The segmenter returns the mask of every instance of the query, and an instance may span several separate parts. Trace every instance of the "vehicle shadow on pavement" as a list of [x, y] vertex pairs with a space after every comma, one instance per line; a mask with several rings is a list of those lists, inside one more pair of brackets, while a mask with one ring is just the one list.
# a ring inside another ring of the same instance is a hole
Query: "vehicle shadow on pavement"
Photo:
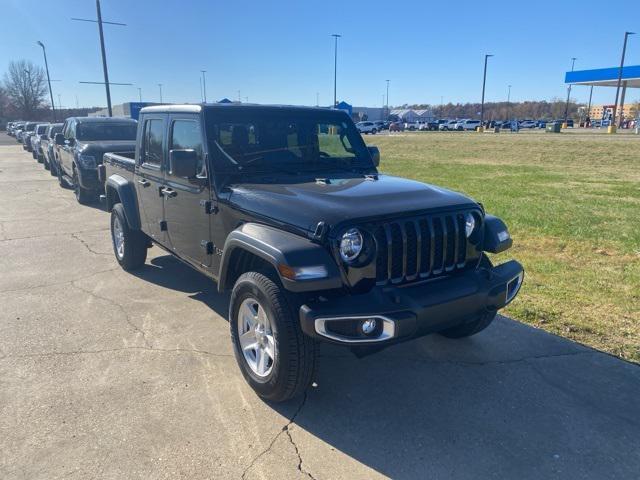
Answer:
[[171, 255], [167, 254], [153, 258], [145, 264], [144, 268], [130, 273], [141, 279], [162, 287], [187, 293], [194, 299], [202, 302], [223, 318], [227, 320], [229, 304], [229, 293], [218, 293], [216, 283], [194, 269], [186, 265]]
[[[455, 341], [432, 334], [360, 359], [342, 347], [321, 344], [313, 386], [300, 398], [270, 406], [290, 421], [286, 429], [300, 457], [300, 469], [316, 478], [350, 478], [349, 463], [344, 461], [344, 455], [388, 477], [400, 479], [446, 478], [635, 478], [640, 468], [640, 367], [504, 317], [499, 316], [488, 329], [470, 338]], [[155, 257], [134, 275], [153, 284], [188, 293], [227, 320], [229, 295], [217, 293], [216, 284], [170, 255]]]

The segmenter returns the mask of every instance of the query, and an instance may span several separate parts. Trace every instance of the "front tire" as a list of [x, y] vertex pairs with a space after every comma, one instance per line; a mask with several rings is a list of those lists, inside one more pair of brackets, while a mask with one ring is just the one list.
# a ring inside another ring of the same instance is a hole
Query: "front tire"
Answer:
[[302, 394], [311, 382], [315, 363], [315, 341], [302, 333], [295, 310], [279, 283], [263, 273], [249, 272], [240, 276], [234, 286], [231, 296], [229, 318], [231, 334], [236, 360], [246, 381], [261, 398], [275, 402], [285, 401]]
[[78, 174], [74, 168], [73, 177], [73, 187], [75, 196], [79, 204], [85, 205], [93, 203], [97, 200], [97, 196], [94, 191], [83, 188], [80, 184]]
[[111, 214], [111, 235], [114, 252], [116, 259], [122, 268], [126, 271], [133, 271], [143, 266], [146, 260], [147, 252], [147, 237], [142, 231], [129, 229], [124, 213], [124, 209], [121, 203], [114, 205]]

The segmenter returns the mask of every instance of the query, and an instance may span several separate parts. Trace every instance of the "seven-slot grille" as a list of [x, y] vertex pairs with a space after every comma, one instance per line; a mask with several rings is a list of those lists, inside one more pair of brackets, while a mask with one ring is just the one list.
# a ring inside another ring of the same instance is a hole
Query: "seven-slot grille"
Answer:
[[463, 268], [467, 265], [467, 240], [465, 232], [465, 213], [461, 212], [392, 221], [378, 226], [374, 233], [377, 246], [376, 253], [376, 280], [378, 284], [407, 282], [440, 275]]

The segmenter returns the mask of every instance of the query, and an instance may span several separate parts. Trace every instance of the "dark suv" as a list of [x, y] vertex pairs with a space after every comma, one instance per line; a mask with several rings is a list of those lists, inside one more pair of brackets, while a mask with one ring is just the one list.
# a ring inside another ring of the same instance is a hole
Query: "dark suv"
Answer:
[[156, 244], [217, 282], [219, 291], [231, 290], [229, 321], [236, 359], [245, 378], [260, 396], [275, 401], [283, 401], [303, 391], [312, 379], [317, 341], [324, 341], [351, 347], [358, 354], [370, 353], [388, 345], [435, 332], [454, 338], [470, 336], [489, 326], [499, 310], [514, 299], [523, 281], [523, 267], [513, 260], [494, 267], [486, 254], [508, 250], [512, 242], [505, 224], [472, 199], [447, 189], [379, 173], [379, 149], [366, 146], [348, 114], [338, 110], [269, 106], [227, 105], [177, 105], [144, 108], [141, 112], [135, 153], [105, 155], [99, 174], [105, 180], [106, 205], [111, 214], [111, 235], [116, 259], [125, 270], [143, 267], [149, 245]]
[[61, 187], [68, 185], [74, 189], [78, 202], [85, 204], [97, 200], [99, 194], [103, 189], [102, 184], [98, 182], [97, 168], [102, 162], [103, 154], [108, 151], [112, 152], [133, 150], [135, 146], [137, 123], [134, 119], [120, 118], [86, 117], [72, 117], [65, 120], [61, 133], [55, 135], [55, 162], [54, 169], [57, 173]]

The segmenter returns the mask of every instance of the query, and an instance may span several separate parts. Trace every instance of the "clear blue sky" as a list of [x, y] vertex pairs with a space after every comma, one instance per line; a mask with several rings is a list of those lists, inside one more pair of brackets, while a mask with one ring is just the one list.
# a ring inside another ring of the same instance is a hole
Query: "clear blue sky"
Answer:
[[[379, 1], [238, 0], [234, 1], [180, 0], [102, 0], [103, 19], [125, 23], [129, 26], [104, 26], [111, 82], [131, 82], [136, 86], [112, 86], [113, 104], [136, 100], [141, 86], [144, 100], [158, 101], [158, 83], [163, 83], [163, 98], [167, 102], [200, 101], [199, 70], [206, 68], [208, 100], [241, 96], [260, 103], [315, 104], [317, 91], [322, 105], [331, 104], [333, 93], [333, 33], [340, 33], [338, 68], [338, 97], [356, 105], [381, 106], [387, 78], [391, 80], [390, 104], [427, 103], [480, 101], [483, 54], [491, 53], [486, 96], [488, 101], [504, 100], [510, 83], [513, 100], [565, 98], [564, 72], [570, 68], [570, 57], [577, 57], [576, 70], [615, 66], [619, 59], [624, 29], [640, 32], [640, 1], [475, 1], [439, 2], [423, 0]], [[106, 105], [103, 86], [78, 84], [79, 80], [102, 81], [102, 72], [96, 24], [70, 21], [70, 17], [95, 18], [94, 0], [0, 0], [0, 74], [4, 73], [10, 60], [23, 58], [42, 64], [42, 55], [36, 40], [46, 43], [52, 78], [62, 80], [53, 84], [55, 98], [60, 93], [63, 106], [75, 106], [76, 94], [81, 106]], [[640, 34], [629, 41], [627, 64], [640, 64]], [[596, 89], [594, 103], [612, 102], [616, 91], [612, 89]], [[588, 100], [588, 87], [575, 87], [573, 96], [579, 101]], [[630, 99], [640, 98], [640, 92], [630, 92]]]

